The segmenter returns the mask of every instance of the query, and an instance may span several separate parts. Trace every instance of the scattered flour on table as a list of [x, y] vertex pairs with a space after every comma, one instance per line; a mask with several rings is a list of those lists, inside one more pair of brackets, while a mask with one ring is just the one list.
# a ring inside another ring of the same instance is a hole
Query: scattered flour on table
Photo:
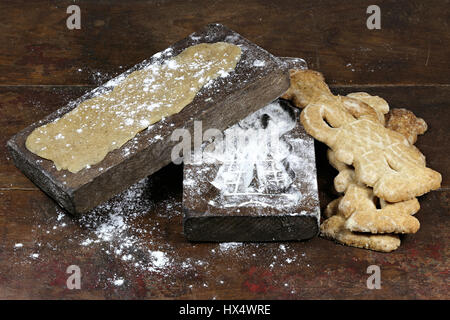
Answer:
[[254, 59], [253, 66], [256, 67], [263, 67], [265, 66], [265, 62], [261, 60], [257, 60], [259, 59], [255, 60]]
[[234, 242], [225, 242], [220, 244], [219, 247], [222, 252], [225, 252], [234, 249], [238, 249], [236, 248], [242, 247], [243, 244], [242, 243]]
[[93, 231], [93, 236], [80, 241], [80, 246], [88, 246], [101, 243], [108, 245], [104, 252], [122, 260], [129, 262], [136, 268], [142, 271], [148, 271], [160, 273], [165, 268], [170, 267], [171, 262], [166, 253], [159, 249], [155, 250], [148, 249], [149, 243], [142, 238], [143, 235], [151, 236], [151, 230], [142, 227], [135, 220], [140, 218], [150, 210], [153, 204], [146, 196], [148, 184], [148, 178], [142, 180], [111, 200], [99, 206], [89, 213], [80, 219], [81, 225], [88, 228]]
[[124, 279], [115, 279], [117, 280], [113, 280], [114, 285], [117, 286], [122, 286], [124, 282]]
[[[58, 238], [56, 233], [63, 232], [62, 224], [72, 227], [74, 223], [83, 229], [80, 235], [64, 238], [63, 242], [71, 242], [77, 249], [73, 253], [74, 257], [83, 256], [86, 249], [92, 252], [100, 252], [117, 261], [111, 263], [123, 265], [125, 269], [121, 271], [113, 271], [105, 270], [105, 278], [99, 282], [106, 281], [109, 285], [119, 288], [129, 288], [136, 274], [147, 276], [152, 274], [169, 284], [180, 278], [186, 279], [188, 289], [199, 287], [210, 287], [214, 285], [225, 285], [227, 277], [205, 281], [205, 276], [211, 273], [217, 263], [228, 264], [228, 270], [239, 269], [244, 265], [251, 266], [263, 256], [267, 258], [262, 265], [258, 263], [259, 267], [271, 269], [291, 265], [306, 258], [296, 247], [290, 244], [269, 244], [232, 242], [215, 244], [191, 244], [182, 240], [182, 234], [174, 238], [180, 238], [176, 241], [165, 233], [164, 227], [154, 220], [160, 215], [146, 218], [151, 222], [143, 223], [141, 219], [153, 212], [155, 204], [150, 193], [151, 183], [148, 178], [135, 184], [121, 194], [101, 205], [85, 216], [78, 219], [73, 219], [60, 209], [49, 225], [37, 227], [40, 235], [51, 234], [46, 243], [45, 237], [40, 239], [27, 254], [32, 264], [46, 261], [49, 253], [52, 256], [58, 255], [59, 243], [51, 241]], [[180, 203], [173, 199], [160, 204], [169, 211], [178, 211], [164, 216], [165, 223], [176, 223], [181, 225], [180, 209]], [[198, 246], [209, 248], [205, 251], [191, 250]], [[18, 251], [28, 250], [20, 243], [16, 243], [15, 247], [24, 248]]]

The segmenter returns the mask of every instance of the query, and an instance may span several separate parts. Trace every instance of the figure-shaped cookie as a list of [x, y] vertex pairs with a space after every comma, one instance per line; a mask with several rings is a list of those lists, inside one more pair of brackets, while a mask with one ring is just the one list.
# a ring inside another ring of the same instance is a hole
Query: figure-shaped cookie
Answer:
[[[290, 70], [290, 86], [288, 90], [281, 98], [291, 100], [298, 108], [304, 108], [309, 104], [317, 101], [323, 98], [331, 97], [335, 97], [331, 92], [322, 74], [316, 71], [300, 69], [298, 70]], [[350, 94], [346, 96], [337, 96], [342, 101], [343, 105], [351, 111], [351, 113], [370, 120], [379, 121], [384, 124], [384, 114], [388, 112], [389, 107], [384, 99], [362, 92]]]
[[[425, 157], [414, 147], [408, 147], [405, 138], [399, 134], [391, 133], [383, 127], [384, 121], [384, 114], [389, 110], [389, 106], [384, 99], [361, 92], [352, 93], [344, 97], [333, 95], [326, 84], [322, 75], [316, 71], [308, 70], [291, 70], [291, 86], [283, 97], [294, 101], [297, 106], [302, 107], [309, 105], [319, 105], [324, 103], [332, 107], [333, 111], [326, 115], [328, 122], [334, 127], [340, 127], [348, 123], [349, 129], [344, 131], [348, 134], [341, 134], [342, 139], [334, 139], [337, 132], [328, 126], [320, 115], [315, 124], [322, 124], [322, 128], [309, 133], [323, 142], [336, 140], [339, 147], [337, 151], [339, 158], [348, 164], [352, 164], [356, 153], [355, 167], [358, 179], [370, 186], [374, 186], [376, 195], [392, 202], [396, 202], [410, 199], [439, 187], [441, 180], [440, 174], [425, 167]], [[365, 128], [367, 122], [361, 121], [370, 121], [379, 123]], [[319, 112], [325, 117], [323, 106]], [[336, 110], [336, 106], [343, 110]], [[309, 126], [310, 130], [314, 126]]]
[[330, 162], [339, 172], [338, 176], [335, 179], [335, 187], [337, 191], [345, 192], [345, 194], [340, 200], [337, 209], [340, 215], [346, 219], [345, 226], [348, 230], [357, 232], [382, 233], [416, 233], [420, 226], [420, 223], [413, 215], [421, 208], [417, 198], [392, 204], [380, 199], [380, 208], [375, 207], [377, 200], [373, 193], [372, 189], [363, 185], [356, 180], [353, 169], [337, 160], [333, 151], [328, 149], [328, 158]]
[[339, 198], [330, 203], [325, 211], [325, 215], [329, 217], [328, 219], [324, 221], [320, 227], [321, 234], [322, 236], [336, 241], [343, 244], [350, 246], [384, 252], [390, 252], [397, 249], [400, 245], [401, 241], [397, 235], [379, 235], [354, 233], [346, 228], [345, 225], [346, 219], [340, 214], [337, 211], [341, 198]]
[[294, 105], [300, 108], [303, 108], [310, 103], [318, 100], [321, 96], [325, 95], [328, 96], [332, 94], [328, 86], [325, 82], [324, 78], [322, 74], [316, 71], [305, 69], [307, 70], [299, 69], [290, 69], [290, 87], [286, 92], [281, 98], [285, 99], [290, 100], [294, 103]]
[[427, 129], [427, 125], [425, 121], [421, 118], [416, 117], [412, 112], [406, 109], [400, 108], [402, 109], [392, 109], [386, 116], [386, 127], [390, 129], [398, 132], [405, 136], [412, 145], [417, 141], [417, 136], [424, 133]]
[[355, 92], [353, 93], [347, 94], [347, 96], [346, 97], [358, 100], [363, 102], [367, 104], [374, 109], [377, 114], [379, 122], [384, 125], [385, 123], [385, 116], [389, 111], [389, 104], [382, 98], [378, 96], [373, 96], [365, 92]]
[[307, 132], [315, 138], [325, 143], [334, 151], [338, 160], [348, 165], [354, 165], [356, 179], [368, 186], [372, 187], [375, 195], [389, 202], [396, 202], [408, 200], [440, 187], [441, 175], [437, 172], [425, 166], [424, 156], [399, 133], [386, 128], [381, 123], [360, 117], [344, 106], [339, 97], [324, 96], [317, 101], [309, 104], [301, 113], [301, 121]]
[[[321, 226], [321, 235], [346, 245], [386, 252], [394, 250], [398, 248], [400, 244], [400, 239], [395, 235], [370, 235], [351, 232], [346, 225], [345, 210], [349, 210], [348, 205], [342, 204], [343, 208], [339, 212], [339, 207], [343, 196], [330, 202], [327, 207], [324, 213], [325, 218], [327, 218]], [[333, 152], [329, 149], [328, 154], [329, 161], [339, 172], [334, 181], [335, 188], [338, 192], [342, 193], [347, 190], [350, 184], [355, 183], [355, 174], [353, 169], [336, 159]], [[412, 132], [424, 131], [423, 129], [411, 127], [413, 125], [424, 127], [419, 121], [410, 121], [409, 123], [401, 122], [394, 128], [398, 131], [408, 135]], [[418, 202], [407, 201], [396, 203], [397, 206], [401, 205], [404, 208], [397, 208], [395, 210], [413, 214], [420, 207]], [[385, 208], [387, 204], [383, 199], [379, 199], [381, 208]], [[406, 124], [410, 127], [408, 131], [402, 129]], [[355, 223], [355, 221], [350, 220], [350, 223]], [[409, 119], [415, 119], [415, 116], [411, 113], [414, 116]]]

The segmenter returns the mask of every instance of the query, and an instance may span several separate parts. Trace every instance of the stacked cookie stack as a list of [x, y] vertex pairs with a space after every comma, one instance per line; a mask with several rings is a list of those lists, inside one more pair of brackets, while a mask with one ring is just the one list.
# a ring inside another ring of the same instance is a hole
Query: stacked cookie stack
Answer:
[[291, 86], [282, 98], [292, 100], [295, 105], [302, 108], [301, 121], [307, 132], [315, 138], [330, 147], [327, 154], [330, 162], [339, 172], [334, 181], [335, 190], [343, 195], [329, 204], [325, 211], [325, 220], [321, 225], [321, 235], [347, 245], [386, 252], [393, 251], [400, 246], [399, 234], [416, 233], [421, 223], [413, 216], [421, 207], [416, 197], [440, 187], [442, 178], [438, 172], [426, 167], [425, 157], [414, 145], [418, 134], [422, 134], [428, 129], [424, 121], [405, 109], [396, 109], [389, 111], [389, 106], [384, 99], [364, 93], [352, 93], [346, 96], [336, 96], [332, 94], [320, 73], [310, 70], [291, 70]]

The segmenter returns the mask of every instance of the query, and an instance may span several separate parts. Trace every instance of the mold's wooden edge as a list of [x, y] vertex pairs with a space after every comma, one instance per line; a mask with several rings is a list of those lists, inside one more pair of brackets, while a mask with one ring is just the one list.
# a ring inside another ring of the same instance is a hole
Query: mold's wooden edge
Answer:
[[[191, 242], [267, 242], [290, 241], [304, 241], [313, 238], [319, 234], [318, 216], [310, 214], [290, 216], [272, 215], [255, 217], [235, 215], [227, 217], [223, 216], [211, 216], [205, 217], [189, 215], [188, 209], [183, 208], [183, 233], [186, 239]], [[260, 226], [262, 220], [266, 225], [283, 226], [282, 228], [275, 228], [271, 233], [260, 236], [253, 234], [244, 234], [241, 229], [235, 229], [232, 231], [223, 231], [222, 224], [225, 219], [228, 225], [241, 225], [245, 223], [247, 233], [249, 228]], [[288, 220], [290, 228], [296, 227], [302, 230], [301, 232], [292, 233], [284, 223]], [[205, 232], [204, 226], [207, 226], [208, 232]]]
[[[284, 214], [280, 214], [275, 213], [264, 215], [249, 215], [235, 214], [228, 216], [221, 214], [210, 214], [206, 215], [184, 205], [185, 193], [183, 189], [182, 208], [183, 220], [183, 231], [186, 239], [192, 242], [227, 242], [231, 241], [246, 242], [262, 242], [285, 241], [302, 241], [310, 239], [318, 235], [320, 230], [320, 222], [321, 214], [320, 210], [305, 214], [288, 213]], [[271, 224], [277, 225], [283, 221], [289, 221], [288, 224], [292, 226], [296, 226], [303, 230], [293, 237], [292, 232], [288, 231], [288, 226], [280, 228], [279, 234], [274, 237], [270, 237], [276, 232], [276, 227], [265, 236], [259, 237], [254, 235], [250, 236], [241, 236], [230, 231], [229, 233], [223, 231], [221, 225], [224, 220], [229, 225], [238, 225], [246, 221], [247, 227], [254, 225], [256, 229], [261, 220], [267, 221]], [[317, 193], [315, 199], [319, 202], [317, 174], [317, 166], [315, 162], [314, 167], [315, 181]], [[288, 101], [284, 100], [292, 107], [298, 118], [301, 111]], [[204, 232], [204, 226], [208, 226], [208, 232]], [[315, 159], [315, 147], [312, 151]], [[186, 171], [184, 171], [183, 178], [184, 180]], [[292, 68], [292, 64], [287, 66]], [[287, 231], [283, 232], [284, 228]]]
[[16, 142], [12, 137], [6, 144], [7, 149], [16, 167], [20, 169], [23, 174], [35, 184], [50, 197], [63, 206], [70, 213], [76, 215], [76, 210], [74, 204], [71, 199], [73, 195], [73, 190], [69, 188], [63, 188], [47, 175], [45, 171], [38, 170], [30, 168], [36, 168], [35, 163], [27, 157], [20, 156]]

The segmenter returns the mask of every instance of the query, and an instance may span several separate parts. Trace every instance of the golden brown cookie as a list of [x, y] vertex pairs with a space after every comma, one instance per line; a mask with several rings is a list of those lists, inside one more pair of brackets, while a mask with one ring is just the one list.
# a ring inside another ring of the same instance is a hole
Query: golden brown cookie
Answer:
[[[377, 233], [416, 233], [420, 226], [419, 220], [411, 216], [421, 208], [417, 198], [392, 204], [380, 199], [380, 208], [376, 208], [377, 199], [374, 194], [372, 189], [358, 182], [355, 178], [352, 168], [338, 161], [335, 156], [333, 150], [328, 150], [327, 156], [330, 162], [339, 172], [338, 176], [335, 179], [335, 188], [341, 192], [345, 192], [345, 195], [340, 199], [338, 207], [335, 209], [347, 220], [345, 224], [346, 228], [351, 231]], [[336, 203], [330, 203], [334, 210]]]
[[[324, 214], [327, 219], [321, 224], [321, 235], [347, 245], [387, 252], [397, 249], [401, 243], [397, 235], [381, 233], [414, 233], [420, 228], [420, 222], [412, 216], [420, 207], [417, 196], [439, 187], [442, 178], [440, 174], [426, 167], [424, 155], [412, 144], [416, 140], [416, 136], [426, 131], [426, 124], [406, 112], [393, 112], [384, 119], [389, 110], [389, 105], [384, 99], [361, 92], [351, 93], [344, 97], [332, 95], [321, 74], [310, 70], [291, 70], [291, 87], [282, 98], [291, 99], [298, 107], [305, 108], [301, 114], [301, 120], [307, 132], [330, 147], [329, 156], [330, 162], [339, 172], [334, 182], [336, 190], [344, 195], [328, 204]], [[385, 123], [390, 120], [392, 130], [384, 127]]]
[[[390, 252], [397, 249], [400, 245], [400, 238], [396, 235], [378, 235], [354, 233], [345, 228], [345, 218], [335, 212], [333, 212], [331, 207], [329, 214], [332, 216], [324, 221], [320, 227], [320, 233], [323, 237], [334, 240], [342, 244], [350, 246], [384, 252]], [[337, 208], [336, 202], [331, 206]]]
[[382, 98], [378, 96], [373, 96], [365, 92], [355, 92], [353, 93], [347, 94], [347, 97], [355, 99], [363, 102], [367, 104], [373, 108], [376, 112], [378, 117], [378, 119], [384, 126], [385, 122], [385, 116], [389, 111], [389, 104]]
[[381, 123], [355, 116], [346, 108], [338, 97], [326, 96], [304, 108], [301, 114], [301, 121], [307, 132], [315, 138], [327, 144], [335, 153], [336, 159], [348, 165], [353, 165], [355, 169], [356, 180], [368, 186], [372, 187], [375, 195], [389, 202], [397, 202], [411, 199], [430, 191], [439, 188], [442, 179], [439, 173], [425, 166], [424, 156], [414, 147], [408, 141], [404, 136], [399, 133], [384, 127]]
[[[328, 97], [335, 97], [330, 90], [322, 74], [316, 71], [300, 69], [301, 70], [290, 69], [290, 87], [286, 93], [281, 97], [290, 100], [299, 108], [303, 108], [309, 104]], [[375, 121], [381, 121], [384, 125], [384, 115], [387, 111], [385, 110], [386, 105], [381, 100], [385, 101], [378, 97], [373, 97], [365, 93], [355, 93], [345, 96], [336, 96], [341, 102], [344, 107], [352, 114], [356, 116]], [[384, 113], [378, 112], [378, 109], [382, 110]]]
[[346, 109], [350, 113], [357, 118], [364, 119], [376, 122], [384, 123], [384, 115], [379, 113], [376, 109], [364, 102], [360, 100], [347, 96], [336, 96], [336, 99], [339, 99], [342, 104]]
[[324, 216], [325, 218], [329, 218], [334, 215], [338, 213], [338, 208], [340, 201], [343, 198], [341, 197], [338, 198], [333, 200], [329, 203], [328, 204], [324, 211]]
[[396, 131], [400, 133], [406, 137], [410, 144], [414, 144], [417, 140], [417, 136], [424, 133], [427, 129], [427, 125], [425, 121], [421, 118], [416, 117], [413, 112], [403, 108], [401, 109], [392, 109], [386, 116], [386, 127], [392, 130]]
[[353, 183], [357, 183], [357, 178], [356, 180], [354, 169], [350, 166], [349, 166], [342, 162], [337, 160], [334, 152], [330, 148], [327, 151], [327, 157], [330, 163], [339, 173], [334, 180], [334, 186], [337, 192], [344, 193], [347, 189], [349, 185]]
[[387, 204], [381, 208], [377, 208], [375, 204], [375, 198], [371, 189], [367, 187], [355, 184], [351, 184], [339, 204], [338, 210], [346, 220], [345, 226], [348, 230], [358, 232], [365, 232], [377, 234], [386, 233], [400, 233], [404, 234], [417, 232], [420, 227], [420, 223], [412, 214], [416, 213], [420, 208], [419, 202], [416, 198], [409, 200], [400, 202], [393, 204]]
[[310, 103], [319, 99], [323, 95], [332, 95], [331, 91], [326, 83], [322, 74], [316, 71], [310, 70], [294, 69], [290, 69], [290, 86], [287, 91], [281, 98], [285, 99], [290, 100], [294, 103], [294, 105], [300, 108], [303, 108]]

